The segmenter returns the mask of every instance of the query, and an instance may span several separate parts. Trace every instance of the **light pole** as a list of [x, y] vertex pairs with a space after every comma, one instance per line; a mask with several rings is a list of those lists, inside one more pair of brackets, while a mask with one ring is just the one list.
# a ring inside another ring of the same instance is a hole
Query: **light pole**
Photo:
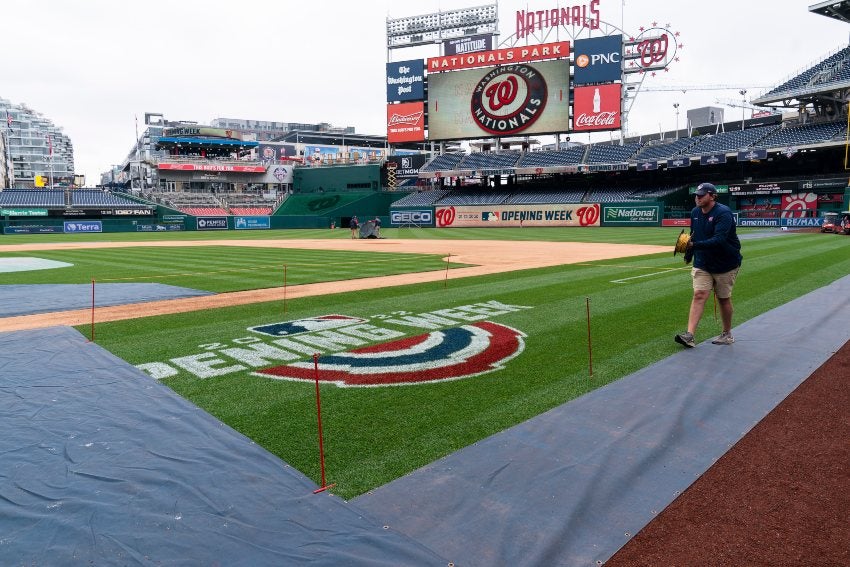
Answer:
[[680, 139], [679, 138], [679, 103], [674, 103], [673, 106], [675, 110], [676, 120], [676, 140]]
[[739, 93], [742, 97], [742, 124], [741, 128], [742, 132], [744, 130], [744, 126], [746, 106], [746, 98], [747, 90], [743, 89], [739, 91]]

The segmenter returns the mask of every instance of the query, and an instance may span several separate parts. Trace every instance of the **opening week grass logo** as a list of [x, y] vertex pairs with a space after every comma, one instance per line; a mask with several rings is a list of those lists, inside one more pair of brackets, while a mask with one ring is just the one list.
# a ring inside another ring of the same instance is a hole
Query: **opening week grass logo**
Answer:
[[254, 326], [246, 330], [252, 334], [223, 342], [213, 342], [196, 347], [197, 352], [165, 361], [141, 364], [136, 366], [158, 380], [188, 374], [197, 378], [245, 374], [279, 380], [312, 381], [316, 380], [316, 367], [312, 357], [319, 353], [318, 366], [319, 380], [347, 387], [403, 385], [462, 379], [496, 371], [524, 351], [525, 335], [522, 331], [489, 320], [493, 317], [531, 308], [527, 306], [507, 305], [494, 300], [424, 313], [398, 312], [372, 316], [368, 319], [335, 314]]

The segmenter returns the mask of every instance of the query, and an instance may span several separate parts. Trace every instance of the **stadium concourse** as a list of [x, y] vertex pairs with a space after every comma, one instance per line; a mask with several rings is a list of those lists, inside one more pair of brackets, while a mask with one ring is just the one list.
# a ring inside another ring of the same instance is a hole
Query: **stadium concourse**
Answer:
[[349, 502], [317, 489], [312, 480], [68, 326], [0, 333], [0, 403], [4, 435], [0, 441], [0, 518], [0, 561], [4, 564], [204, 564], [297, 565], [595, 565], [605, 562], [654, 519], [850, 339], [850, 327], [823, 324], [850, 317], [850, 275], [736, 327], [736, 344], [730, 347], [703, 346], [684, 351], [532, 419], [472, 445]]

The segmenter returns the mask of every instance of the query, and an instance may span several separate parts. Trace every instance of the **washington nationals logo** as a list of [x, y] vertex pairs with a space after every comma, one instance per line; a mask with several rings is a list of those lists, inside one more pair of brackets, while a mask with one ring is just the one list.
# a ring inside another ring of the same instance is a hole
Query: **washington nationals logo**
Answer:
[[541, 116], [547, 101], [547, 85], [542, 75], [534, 68], [528, 65], [507, 65], [488, 72], [474, 88], [471, 100], [471, 112], [473, 120], [486, 132], [497, 135], [508, 135], [523, 131], [533, 124]]
[[456, 212], [454, 207], [450, 205], [450, 207], [442, 209], [437, 210], [436, 213], [438, 224], [440, 226], [449, 226], [453, 224], [456, 217]]
[[322, 210], [327, 209], [336, 205], [340, 200], [340, 196], [336, 195], [335, 196], [316, 199], [312, 200], [307, 203], [307, 208], [313, 212]]
[[667, 54], [668, 46], [668, 37], [666, 33], [658, 37], [641, 41], [636, 47], [636, 51], [640, 54], [640, 64], [644, 67], [649, 67], [664, 60]]
[[577, 214], [581, 226], [591, 226], [596, 224], [600, 217], [600, 208], [599, 204], [593, 204], [593, 205], [582, 207], [577, 210]]

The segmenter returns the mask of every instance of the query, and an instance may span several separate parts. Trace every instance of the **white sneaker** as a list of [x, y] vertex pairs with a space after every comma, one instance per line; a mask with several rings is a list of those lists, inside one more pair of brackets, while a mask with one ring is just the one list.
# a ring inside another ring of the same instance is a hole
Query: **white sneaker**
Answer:
[[730, 345], [734, 343], [734, 339], [731, 332], [723, 331], [720, 336], [712, 341], [712, 344], [719, 345]]

